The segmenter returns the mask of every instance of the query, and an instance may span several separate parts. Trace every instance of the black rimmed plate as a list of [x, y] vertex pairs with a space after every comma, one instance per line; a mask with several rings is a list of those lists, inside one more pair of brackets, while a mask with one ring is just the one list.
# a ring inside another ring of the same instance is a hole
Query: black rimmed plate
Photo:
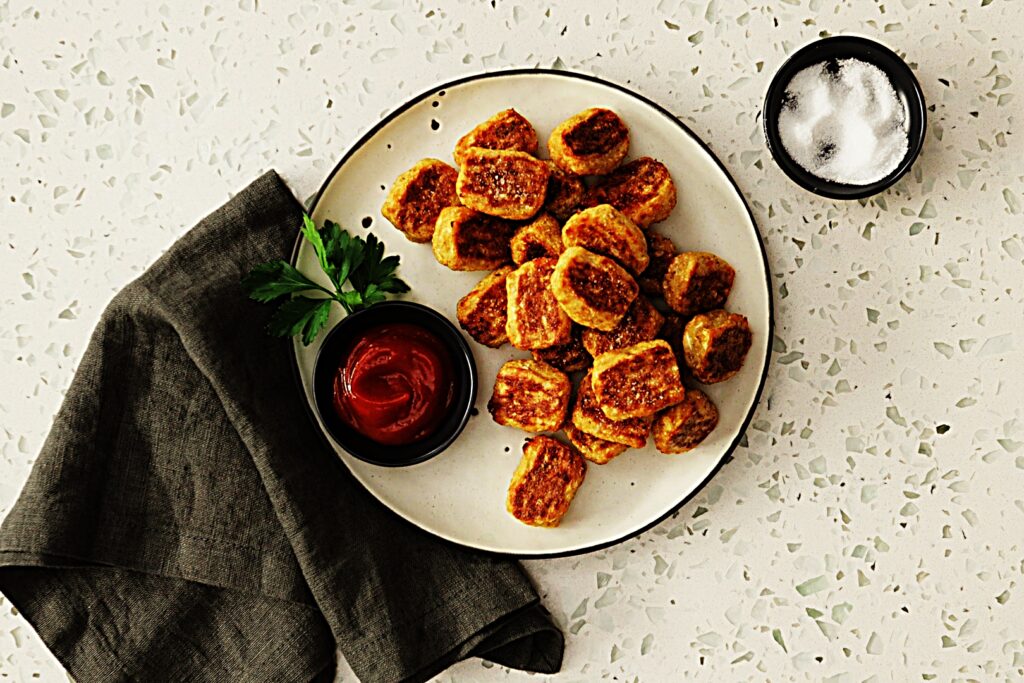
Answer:
[[[693, 133], [668, 111], [623, 87], [589, 76], [561, 71], [519, 70], [471, 76], [442, 85], [407, 101], [361, 138], [341, 159], [316, 198], [311, 211], [317, 223], [329, 218], [352, 231], [372, 231], [385, 242], [388, 252], [401, 254], [400, 274], [413, 288], [406, 298], [429, 306], [454, 321], [457, 300], [474, 286], [486, 273], [456, 273], [437, 264], [428, 245], [410, 243], [380, 215], [380, 207], [394, 178], [425, 156], [450, 162], [453, 145], [462, 134], [497, 111], [513, 106], [534, 123], [543, 142], [561, 120], [589, 106], [607, 106], [619, 112], [631, 129], [630, 157], [649, 155], [663, 160], [676, 180], [680, 205], [656, 230], [672, 238], [680, 249], [714, 251], [730, 261], [738, 273], [728, 307], [749, 317], [755, 340], [743, 370], [732, 380], [707, 388], [721, 412], [720, 424], [708, 440], [686, 455], [663, 455], [652, 447], [632, 450], [603, 466], [589, 465], [586, 480], [558, 529], [531, 528], [513, 519], [505, 509], [506, 489], [520, 457], [525, 433], [493, 423], [486, 410], [496, 371], [505, 360], [527, 355], [508, 346], [492, 350], [471, 342], [480, 380], [475, 413], [459, 438], [441, 455], [413, 467], [383, 468], [368, 464], [337, 448], [339, 457], [371, 493], [402, 517], [438, 536], [472, 548], [524, 557], [546, 557], [591, 551], [632, 537], [673, 513], [711, 478], [740, 440], [755, 409], [764, 382], [772, 334], [772, 304], [767, 262], [758, 231], [743, 197], [719, 161]], [[296, 373], [304, 401], [313, 406], [313, 368], [319, 341], [309, 347], [295, 344]], [[306, 274], [318, 273], [316, 258], [307, 244], [298, 241], [293, 261]]]
[[[910, 67], [892, 50], [872, 40], [857, 36], [834, 36], [815, 41], [794, 52], [779, 68], [768, 87], [762, 113], [764, 130], [768, 147], [777, 165], [796, 183], [805, 189], [828, 198], [848, 200], [864, 198], [879, 193], [896, 183], [911, 168], [923, 145], [926, 128], [926, 108], [922, 90]], [[783, 96], [791, 79], [803, 69], [819, 63], [854, 58], [875, 65], [889, 76], [890, 81], [908, 113], [908, 149], [903, 158], [893, 171], [880, 180], [862, 185], [845, 184], [820, 178], [801, 167], [787, 152], [783, 146], [777, 124], [783, 104]]]

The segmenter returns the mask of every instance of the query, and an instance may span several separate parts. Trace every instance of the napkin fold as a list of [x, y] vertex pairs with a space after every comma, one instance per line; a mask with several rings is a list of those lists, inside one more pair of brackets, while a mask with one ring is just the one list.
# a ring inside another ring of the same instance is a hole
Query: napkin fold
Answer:
[[290, 341], [267, 337], [264, 328], [273, 309], [247, 300], [239, 281], [256, 263], [287, 257], [301, 221], [301, 208], [277, 174], [269, 171], [197, 225], [110, 303], [93, 335], [29, 479], [0, 530], [0, 590], [18, 608], [65, 667], [78, 680], [306, 681], [330, 676], [337, 648], [362, 681], [422, 681], [461, 659], [476, 655], [513, 668], [550, 673], [560, 668], [564, 638], [541, 605], [530, 581], [516, 562], [467, 550], [436, 539], [388, 511], [354, 480], [307, 415], [289, 365]]

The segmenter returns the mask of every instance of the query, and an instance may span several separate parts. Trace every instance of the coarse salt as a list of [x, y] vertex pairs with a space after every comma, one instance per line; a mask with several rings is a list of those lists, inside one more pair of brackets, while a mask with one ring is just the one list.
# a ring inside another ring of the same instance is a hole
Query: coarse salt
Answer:
[[790, 157], [808, 172], [820, 178], [845, 184], [864, 185], [880, 180], [895, 170], [906, 154], [909, 143], [906, 108], [884, 71], [872, 64], [856, 59], [843, 59], [810, 66], [797, 73], [788, 84], [777, 124], [783, 146]]

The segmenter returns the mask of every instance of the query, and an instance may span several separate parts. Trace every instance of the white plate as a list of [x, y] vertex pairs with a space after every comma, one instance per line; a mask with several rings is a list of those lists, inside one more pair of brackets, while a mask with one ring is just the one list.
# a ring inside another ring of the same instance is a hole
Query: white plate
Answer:
[[[531, 528], [513, 519], [504, 508], [507, 486], [521, 454], [525, 433], [493, 423], [485, 409], [497, 370], [505, 360], [528, 355], [507, 346], [493, 350], [470, 341], [480, 373], [475, 415], [457, 441], [446, 451], [425, 463], [403, 468], [387, 468], [367, 464], [334, 447], [357, 479], [377, 498], [407, 520], [443, 538], [478, 549], [522, 556], [547, 556], [583, 552], [621, 541], [657, 523], [693, 495], [713, 474], [737, 443], [755, 408], [764, 377], [772, 323], [767, 264], [759, 234], [742, 196], [720, 163], [692, 132], [665, 110], [622, 87], [588, 76], [556, 71], [521, 70], [473, 76], [440, 87], [411, 100], [386, 117], [345, 154], [318, 194], [311, 214], [318, 225], [330, 218], [352, 232], [363, 232], [364, 217], [373, 218], [369, 229], [385, 242], [387, 253], [401, 254], [400, 274], [413, 288], [406, 298], [435, 308], [454, 321], [456, 303], [485, 273], [456, 273], [436, 263], [429, 245], [411, 243], [379, 214], [387, 189], [398, 175], [422, 157], [436, 157], [451, 163], [455, 140], [498, 110], [514, 107], [534, 124], [540, 137], [542, 154], [548, 134], [561, 120], [585, 108], [599, 105], [615, 110], [631, 128], [630, 158], [648, 154], [666, 164], [677, 185], [680, 202], [670, 217], [655, 227], [684, 250], [707, 250], [724, 256], [738, 271], [727, 308], [749, 317], [754, 342], [742, 371], [731, 380], [705, 389], [720, 409], [719, 427], [696, 450], [684, 455], [660, 455], [651, 443], [643, 450], [631, 450], [604, 466], [589, 464], [586, 479], [559, 528]], [[314, 416], [311, 379], [319, 342], [307, 347], [295, 342], [295, 356], [305, 395]], [[293, 260], [306, 275], [321, 275], [311, 246], [301, 241]], [[336, 306], [331, 324], [342, 315]]]

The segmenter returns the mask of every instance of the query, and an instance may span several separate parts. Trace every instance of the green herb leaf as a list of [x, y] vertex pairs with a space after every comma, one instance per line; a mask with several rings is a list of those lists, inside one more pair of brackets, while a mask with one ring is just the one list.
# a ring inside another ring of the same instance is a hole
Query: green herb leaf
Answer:
[[348, 278], [352, 268], [357, 266], [362, 259], [362, 244], [353, 238], [336, 223], [327, 219], [321, 232], [327, 265], [325, 271], [335, 284], [335, 287], [338, 291]]
[[380, 281], [377, 286], [381, 291], [393, 294], [399, 294], [411, 291], [409, 285], [399, 278], [395, 277], [389, 277]]
[[347, 280], [351, 279], [352, 272], [360, 267], [364, 260], [365, 256], [365, 242], [360, 238], [351, 236], [345, 232], [340, 242], [344, 260], [339, 272], [339, 282], [343, 283]]
[[367, 238], [365, 244], [364, 257], [358, 267], [353, 268], [349, 278], [354, 289], [365, 292], [371, 284], [376, 285], [376, 289], [390, 293], [402, 293], [410, 291], [408, 285], [394, 275], [401, 259], [396, 255], [383, 258], [384, 245], [371, 233]]
[[371, 283], [367, 287], [362, 296], [363, 300], [363, 306], [368, 307], [376, 303], [379, 303], [386, 300], [386, 296], [384, 292], [380, 291], [376, 284]]
[[363, 303], [362, 293], [355, 290], [349, 290], [344, 292], [339, 293], [339, 300], [349, 313], [361, 308]]
[[278, 260], [261, 264], [252, 270], [242, 281], [242, 285], [246, 290], [250, 298], [263, 303], [271, 302], [287, 294], [321, 288], [288, 263], [282, 260]]
[[310, 242], [314, 249], [322, 269], [329, 275], [331, 266], [323, 240], [313, 221], [305, 212], [303, 215], [303, 224], [301, 230], [306, 240]]
[[336, 290], [339, 286], [338, 271], [339, 269], [338, 264], [343, 261], [340, 244], [343, 238], [347, 238], [347, 234], [342, 230], [338, 224], [328, 220], [320, 232], [326, 256], [326, 260], [329, 267], [324, 270], [335, 285]]
[[[410, 291], [409, 285], [395, 275], [400, 260], [397, 255], [384, 257], [384, 245], [372, 233], [365, 239], [350, 234], [332, 221], [327, 220], [319, 231], [310, 217], [304, 214], [301, 233], [314, 249], [319, 264], [334, 288], [329, 289], [314, 282], [285, 261], [278, 260], [259, 265], [243, 278], [242, 284], [252, 299], [262, 302], [272, 302], [286, 295], [316, 290], [329, 294], [329, 298], [296, 297], [282, 303], [269, 321], [268, 330], [271, 334], [284, 337], [300, 335], [305, 345], [310, 344], [327, 323], [332, 301], [336, 301], [349, 313], [386, 301], [388, 294], [399, 294]], [[342, 290], [347, 282], [351, 289]]]
[[303, 344], [309, 346], [326, 324], [329, 316], [332, 299], [328, 298], [315, 299], [301, 296], [282, 303], [269, 321], [267, 329], [270, 334], [280, 337], [289, 337], [301, 334]]

